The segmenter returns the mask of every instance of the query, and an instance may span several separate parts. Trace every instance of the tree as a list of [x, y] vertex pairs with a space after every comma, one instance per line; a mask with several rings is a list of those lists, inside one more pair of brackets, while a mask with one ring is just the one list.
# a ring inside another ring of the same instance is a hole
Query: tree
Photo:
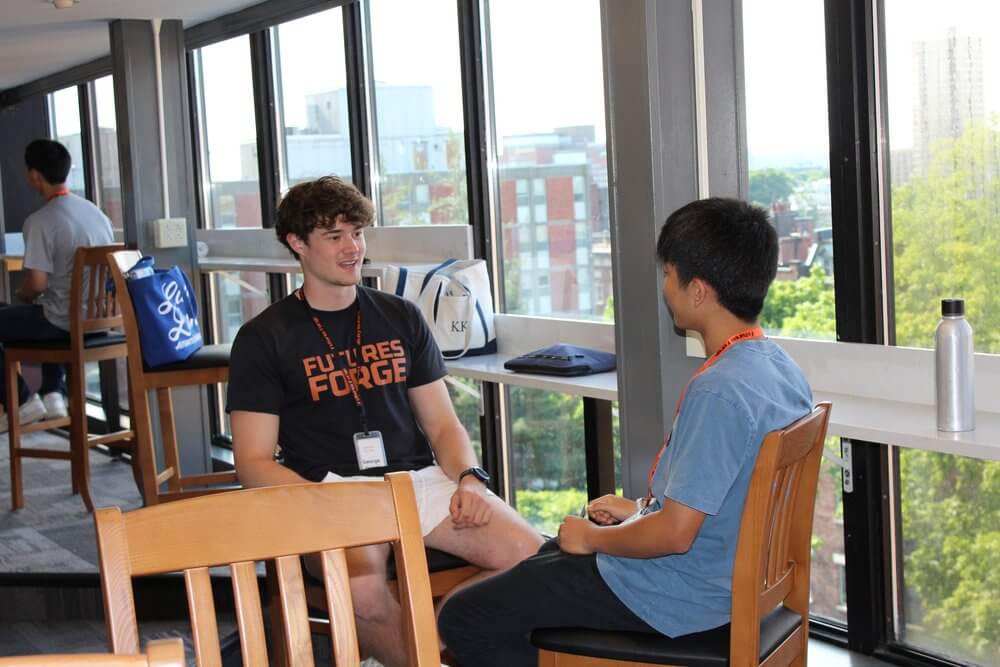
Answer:
[[786, 171], [772, 168], [751, 170], [749, 174], [751, 202], [769, 209], [775, 202], [784, 201], [794, 192], [797, 185], [796, 179]]
[[835, 308], [833, 287], [821, 268], [814, 266], [808, 277], [795, 280], [776, 281], [772, 284], [759, 319], [761, 326], [770, 331], [774, 331], [783, 336], [803, 337], [835, 340]]
[[[1000, 131], [993, 125], [971, 125], [960, 138], [936, 145], [928, 172], [892, 189], [896, 334], [898, 344], [932, 348], [934, 328], [940, 316], [939, 298], [965, 297], [968, 317], [975, 331], [977, 351], [1000, 352], [1000, 163]], [[900, 456], [904, 569], [907, 620], [924, 642], [992, 664], [1000, 662], [1000, 570], [996, 565], [1000, 546], [1000, 463], [907, 449]]]
[[[1000, 353], [1000, 131], [991, 126], [971, 126], [959, 139], [938, 144], [927, 173], [892, 189], [892, 225], [894, 249], [895, 320], [897, 344], [932, 348], [934, 327], [940, 316], [939, 298], [957, 296], [966, 298], [968, 316], [976, 332], [976, 350]], [[906, 626], [910, 641], [992, 665], [1000, 661], [1000, 571], [996, 562], [1000, 546], [1000, 463], [917, 450], [903, 450], [900, 461], [903, 574]], [[835, 333], [834, 290], [827, 278], [815, 267], [807, 278], [773, 283], [760, 320], [768, 330], [784, 335], [833, 338]]]

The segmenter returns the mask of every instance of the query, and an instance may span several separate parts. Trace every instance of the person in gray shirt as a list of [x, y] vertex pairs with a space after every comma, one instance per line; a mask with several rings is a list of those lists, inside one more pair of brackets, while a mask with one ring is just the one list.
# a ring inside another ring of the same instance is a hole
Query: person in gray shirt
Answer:
[[[92, 203], [69, 192], [65, 183], [71, 167], [71, 157], [66, 148], [58, 142], [43, 139], [32, 141], [25, 150], [28, 183], [47, 203], [26, 219], [23, 226], [25, 250], [21, 285], [17, 291], [14, 305], [0, 304], [0, 344], [30, 341], [68, 341], [70, 324], [70, 287], [74, 255], [77, 248], [111, 244], [113, 240], [111, 225], [106, 215]], [[19, 422], [24, 423], [66, 415], [64, 368], [57, 364], [42, 364], [42, 384], [38, 393], [31, 394], [23, 379], [18, 375]], [[8, 430], [8, 415], [4, 412], [0, 416], [0, 433]], [[0, 382], [0, 406], [6, 405], [6, 386]], [[4, 362], [0, 347], [0, 363]]]

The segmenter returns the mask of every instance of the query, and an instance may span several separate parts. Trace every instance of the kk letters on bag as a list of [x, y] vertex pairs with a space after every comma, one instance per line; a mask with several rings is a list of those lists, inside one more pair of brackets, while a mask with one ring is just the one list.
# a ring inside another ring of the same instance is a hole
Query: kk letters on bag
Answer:
[[152, 257], [145, 257], [126, 273], [128, 287], [138, 323], [143, 360], [147, 366], [154, 367], [186, 360], [204, 344], [197, 315], [197, 306], [190, 283], [186, 275], [179, 267], [175, 266], [167, 270], [152, 270]]
[[496, 337], [494, 328], [492, 296], [486, 264], [483, 260], [449, 260], [437, 265], [388, 266], [382, 288], [416, 304], [424, 316], [445, 359], [455, 359], [466, 356], [496, 353]]

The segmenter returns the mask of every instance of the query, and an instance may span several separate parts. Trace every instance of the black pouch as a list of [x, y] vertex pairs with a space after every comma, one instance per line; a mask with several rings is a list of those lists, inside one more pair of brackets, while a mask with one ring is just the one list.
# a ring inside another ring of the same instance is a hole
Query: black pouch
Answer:
[[579, 376], [614, 370], [616, 366], [616, 358], [614, 354], [588, 348], [564, 344], [556, 344], [511, 359], [504, 363], [505, 368], [510, 371], [563, 376]]

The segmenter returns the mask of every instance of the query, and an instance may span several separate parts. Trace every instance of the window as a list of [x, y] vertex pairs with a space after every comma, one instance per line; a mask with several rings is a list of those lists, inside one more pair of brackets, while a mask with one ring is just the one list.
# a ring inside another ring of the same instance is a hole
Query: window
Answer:
[[[220, 271], [208, 274], [214, 319], [214, 343], [231, 343], [243, 324], [257, 315], [270, 305], [270, 298], [266, 273], [258, 272], [238, 272]], [[222, 418], [221, 430], [225, 433], [231, 433], [229, 415], [224, 409], [226, 389], [223, 385], [216, 396], [218, 413]]]
[[[495, 131], [499, 161], [499, 204], [498, 243], [501, 247], [505, 310], [510, 313], [566, 316], [588, 319], [610, 319], [611, 278], [607, 170], [600, 8], [597, 0], [505, 0], [490, 3], [490, 36], [493, 79]], [[581, 268], [601, 288], [585, 293], [580, 289], [573, 266], [577, 264], [574, 222], [586, 221], [585, 262]], [[550, 299], [530, 298], [518, 285], [540, 282], [531, 274], [544, 271], [554, 288]], [[528, 248], [518, 243], [517, 226], [524, 223], [546, 230], [547, 243]], [[520, 257], [527, 251], [546, 260], [524, 263]]]
[[112, 76], [107, 76], [94, 81], [93, 88], [96, 108], [95, 137], [97, 165], [97, 186], [101, 208], [110, 219], [114, 229], [123, 230], [123, 221], [118, 150], [117, 139], [115, 103]]
[[[384, 225], [439, 224], [467, 224], [468, 216], [463, 110], [459, 59], [457, 6], [453, 0], [427, 0], [418, 3], [401, 0], [374, 0], [366, 4], [370, 14], [379, 176], [378, 180], [379, 220]], [[416, 195], [418, 186], [425, 186], [429, 195], [426, 202]]]
[[271, 34], [274, 47], [274, 75], [280, 118], [281, 138], [284, 158], [283, 189], [304, 181], [327, 175], [335, 175], [348, 180], [352, 180], [351, 149], [348, 116], [342, 14], [342, 9], [336, 8], [282, 24], [272, 29]]
[[[513, 497], [509, 499], [520, 514], [541, 532], [554, 536], [565, 515], [579, 516], [587, 501], [587, 492], [583, 422], [583, 401], [580, 397], [562, 393], [511, 386], [508, 390], [510, 419], [508, 440], [519, 444], [510, 454], [509, 471]], [[614, 446], [616, 487], [621, 490], [621, 460], [617, 401], [611, 405]]]
[[[886, 79], [895, 336], [897, 345], [931, 348], [942, 297], [964, 297], [978, 352], [1000, 353], [999, 315], [1000, 291], [995, 287], [1000, 243], [1000, 51], [989, 29], [1000, 19], [1000, 9], [992, 3], [955, 0], [944, 13], [936, 3], [884, 1]], [[894, 585], [898, 640], [963, 661], [993, 664], [1000, 651], [997, 598], [997, 554], [1000, 544], [997, 514], [1000, 503], [1000, 463], [922, 451], [899, 450], [897, 514], [902, 539], [894, 546], [899, 567]]]
[[213, 228], [258, 227], [262, 225], [253, 94], [250, 57], [249, 38], [242, 36], [194, 50], [195, 75], [197, 84], [198, 116], [203, 172], [202, 194], [205, 208], [205, 225]]
[[[751, 201], [767, 210], [779, 236], [779, 263], [777, 275], [759, 320], [769, 334], [834, 340], [836, 332], [832, 254], [832, 226], [830, 186], [824, 4], [823, 0], [743, 0], [745, 77]], [[841, 468], [824, 457], [821, 469], [814, 518], [811, 576], [811, 615], [839, 624], [847, 623], [846, 603], [842, 594], [843, 560], [839, 564], [835, 555], [844, 553], [842, 479]], [[774, 40], [774, 26], [787, 22], [797, 27]], [[826, 453], [840, 456], [838, 438], [827, 440]]]
[[71, 192], [82, 197], [86, 195], [85, 165], [83, 160], [80, 111], [78, 89], [75, 85], [57, 91], [49, 95], [49, 114], [52, 138], [65, 146], [71, 155], [72, 165], [66, 183]]
[[[823, 0], [745, 0], [743, 4], [745, 78], [751, 201], [767, 209], [779, 236], [779, 269], [761, 315], [761, 322], [768, 334], [834, 340], [836, 332], [832, 254], [832, 226], [830, 185], [824, 7]], [[781, 39], [774, 39], [774, 25], [796, 25], [796, 30], [783, 32]]]

